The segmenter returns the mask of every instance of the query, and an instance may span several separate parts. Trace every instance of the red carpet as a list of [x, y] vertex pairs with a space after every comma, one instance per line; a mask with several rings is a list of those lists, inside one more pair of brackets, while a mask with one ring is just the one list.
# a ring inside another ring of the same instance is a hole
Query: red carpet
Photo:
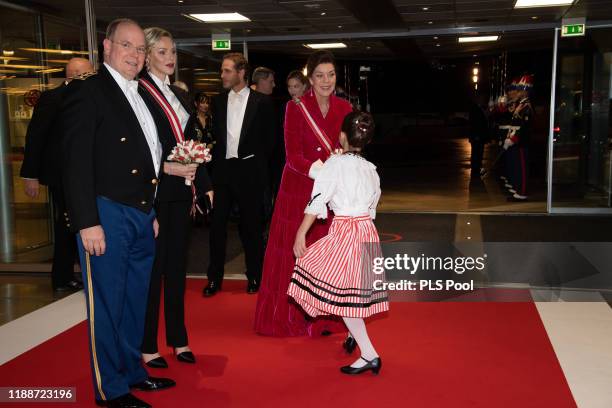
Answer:
[[[278, 339], [253, 335], [252, 326], [256, 297], [244, 294], [245, 282], [225, 281], [223, 292], [210, 299], [203, 299], [200, 294], [205, 281], [191, 279], [188, 284], [187, 307], [190, 344], [198, 359], [196, 366], [180, 364], [169, 355], [170, 349], [162, 349], [170, 364], [169, 370], [149, 370], [152, 375], [172, 377], [179, 384], [176, 388], [155, 393], [136, 393], [156, 407], [304, 407], [331, 406], [362, 407], [475, 407], [498, 408], [552, 407], [559, 408], [576, 406], [534, 305], [530, 303], [411, 303], [392, 302], [389, 314], [373, 320], [368, 325], [372, 339], [383, 359], [383, 368], [379, 376], [365, 375], [350, 378], [339, 373], [338, 367], [354, 360], [341, 352], [342, 335], [314, 339], [306, 338]], [[0, 367], [0, 385], [5, 386], [76, 386], [78, 404], [10, 404], [16, 407], [36, 406], [47, 407], [94, 407], [88, 360], [86, 325], [82, 323]]]

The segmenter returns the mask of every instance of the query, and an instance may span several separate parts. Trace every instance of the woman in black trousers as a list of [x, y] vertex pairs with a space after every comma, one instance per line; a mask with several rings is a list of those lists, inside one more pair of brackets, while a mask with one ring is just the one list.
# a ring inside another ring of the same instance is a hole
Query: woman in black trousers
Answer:
[[[162, 280], [164, 288], [164, 313], [166, 325], [166, 343], [173, 348], [178, 362], [195, 363], [195, 357], [189, 347], [184, 318], [184, 296], [185, 292], [187, 252], [191, 225], [190, 216], [192, 210], [193, 194], [192, 187], [185, 185], [185, 180], [192, 180], [198, 191], [207, 193], [212, 203], [211, 185], [205, 166], [187, 165], [165, 161], [156, 196], [156, 208], [159, 231], [156, 243], [156, 255], [151, 278], [148, 301], [144, 335], [141, 349], [143, 360], [147, 366], [155, 368], [167, 368], [167, 363], [158, 351], [157, 338]], [[169, 84], [169, 75], [173, 74], [176, 61], [176, 48], [170, 33], [160, 28], [154, 27], [145, 29], [146, 47], [146, 72], [141, 73], [139, 92], [151, 110], [157, 126], [159, 139], [163, 147], [163, 157], [167, 158], [177, 143], [177, 133], [183, 132], [185, 140], [197, 138], [197, 118], [196, 113], [185, 91]], [[175, 118], [174, 132], [169, 117]]]

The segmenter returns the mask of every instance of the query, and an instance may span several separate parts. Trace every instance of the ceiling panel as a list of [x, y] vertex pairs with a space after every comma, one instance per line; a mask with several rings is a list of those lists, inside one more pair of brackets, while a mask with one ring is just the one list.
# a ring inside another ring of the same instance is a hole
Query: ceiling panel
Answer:
[[[175, 0], [93, 0], [100, 33], [109, 21], [118, 17], [131, 17], [145, 26], [157, 25], [169, 29], [177, 39], [188, 38], [209, 39], [212, 32], [229, 31], [235, 36], [285, 36], [288, 40], [277, 43], [252, 43], [259, 50], [267, 49], [291, 53], [308, 54], [299, 42], [288, 41], [294, 35], [380, 32], [379, 30], [429, 30], [442, 32], [450, 28], [467, 27], [498, 26], [501, 33], [507, 25], [524, 25], [556, 22], [563, 17], [578, 17], [585, 16], [590, 20], [612, 20], [612, 0], [580, 0], [572, 7], [553, 7], [529, 9], [513, 9], [515, 0], [295, 0], [183, 0], [183, 4]], [[509, 46], [518, 47], [530, 47], [550, 41], [550, 30], [524, 32], [524, 36], [504, 34], [501, 41], [491, 44], [474, 44], [467, 47], [459, 47], [454, 36], [439, 36], [439, 40], [433, 40], [433, 35], [416, 38], [416, 44], [429, 54], [454, 53], [463, 53], [481, 50], [488, 51]], [[34, 0], [36, 6], [48, 12], [83, 20], [84, 0]], [[180, 14], [198, 13], [229, 12], [241, 12], [252, 20], [251, 22], [226, 24], [206, 24], [190, 20]], [[377, 55], [393, 56], [401, 47], [401, 43], [412, 44], [413, 38], [401, 38], [393, 41], [393, 51], [380, 40], [372, 40], [371, 51]], [[340, 56], [363, 55], [368, 40], [345, 38], [350, 48], [339, 51]], [[388, 21], [394, 23], [385, 28], [385, 14], [372, 18], [362, 11], [372, 9], [373, 5], [386, 9]], [[538, 37], [541, 41], [529, 41]], [[12, 0], [18, 4], [22, 1]]]

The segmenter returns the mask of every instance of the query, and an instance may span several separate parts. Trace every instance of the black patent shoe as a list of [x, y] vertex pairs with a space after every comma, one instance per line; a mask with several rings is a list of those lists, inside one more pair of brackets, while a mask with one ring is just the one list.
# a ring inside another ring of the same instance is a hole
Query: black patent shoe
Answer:
[[209, 281], [208, 285], [204, 288], [203, 292], [203, 296], [206, 297], [210, 297], [214, 296], [217, 292], [221, 290], [221, 284], [218, 282], [213, 281]]
[[175, 381], [167, 378], [148, 377], [147, 379], [139, 383], [131, 385], [130, 387], [136, 389], [140, 391], [155, 391], [164, 389], [172, 387], [176, 385]]
[[192, 364], [195, 364], [196, 360], [194, 354], [190, 351], [187, 351], [176, 354], [176, 359], [180, 362]]
[[66, 283], [62, 285], [55, 287], [54, 286], [54, 291], [59, 292], [66, 292], [82, 290], [83, 286], [82, 282], [80, 282], [76, 280], [71, 280]]
[[116, 398], [109, 400], [96, 400], [96, 405], [114, 408], [151, 408], [152, 406], [144, 401], [141, 400], [130, 393], [128, 393]]
[[151, 368], [168, 368], [168, 364], [164, 358], [160, 356], [146, 362], [145, 365]]
[[355, 339], [351, 336], [347, 336], [345, 340], [342, 345], [343, 349], [345, 350], [347, 354], [352, 354], [355, 349], [356, 349], [357, 345], [357, 343]]
[[247, 294], [256, 294], [258, 291], [259, 287], [259, 283], [257, 280], [253, 279], [248, 281], [247, 289], [246, 290]]
[[359, 367], [344, 366], [340, 368], [340, 371], [345, 374], [351, 375], [355, 375], [360, 374], [364, 372], [371, 371], [374, 375], [378, 375], [379, 372], [382, 366], [382, 362], [380, 357], [374, 358], [373, 360], [369, 361], [362, 357], [360, 358], [366, 362], [365, 366]]

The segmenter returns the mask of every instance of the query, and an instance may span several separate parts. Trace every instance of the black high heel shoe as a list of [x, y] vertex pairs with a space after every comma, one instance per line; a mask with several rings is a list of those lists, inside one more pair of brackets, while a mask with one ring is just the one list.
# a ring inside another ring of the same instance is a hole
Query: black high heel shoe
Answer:
[[360, 374], [367, 371], [372, 371], [373, 375], [378, 375], [382, 366], [382, 362], [380, 357], [374, 358], [373, 360], [369, 361], [362, 357], [360, 358], [365, 361], [366, 365], [356, 368], [357, 367], [345, 366], [341, 367], [340, 370], [343, 374], [354, 375]]
[[176, 357], [177, 361], [185, 363], [194, 364], [196, 361], [194, 354], [190, 351], [187, 351], [176, 354]]
[[357, 343], [355, 339], [351, 336], [347, 336], [345, 340], [342, 345], [343, 349], [345, 350], [347, 354], [352, 354], [356, 347], [357, 347]]
[[164, 358], [160, 356], [146, 362], [145, 365], [151, 368], [168, 368], [168, 364]]

